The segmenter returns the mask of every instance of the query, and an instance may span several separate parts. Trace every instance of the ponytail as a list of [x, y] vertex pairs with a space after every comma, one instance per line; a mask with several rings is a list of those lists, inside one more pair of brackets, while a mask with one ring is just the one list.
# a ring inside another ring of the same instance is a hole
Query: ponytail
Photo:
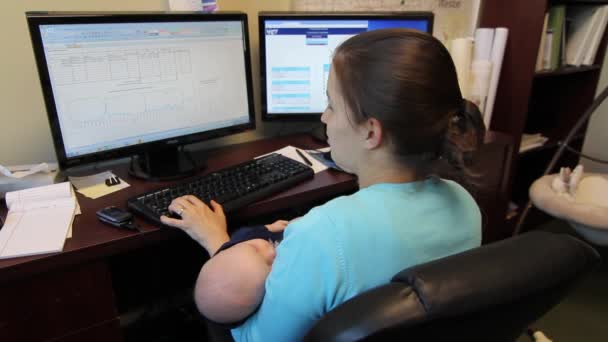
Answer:
[[481, 113], [475, 104], [463, 98], [460, 110], [453, 115], [449, 121], [444, 138], [443, 144], [439, 152], [440, 160], [445, 160], [449, 166], [448, 170], [443, 169], [443, 175], [458, 181], [471, 190], [479, 185], [477, 181], [480, 175], [476, 173], [471, 169], [474, 152], [482, 145], [486, 130]]

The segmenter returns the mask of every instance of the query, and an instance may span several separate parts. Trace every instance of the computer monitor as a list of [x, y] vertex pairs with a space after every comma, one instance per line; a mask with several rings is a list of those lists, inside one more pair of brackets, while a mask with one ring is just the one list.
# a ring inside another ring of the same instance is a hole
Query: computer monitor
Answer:
[[160, 179], [176, 178], [196, 172], [202, 166], [184, 153], [183, 145], [240, 132], [255, 128], [249, 48], [247, 16], [243, 13], [173, 13], [167, 12], [91, 13], [29, 12], [26, 14], [58, 162], [62, 169], [110, 158], [132, 155], [132, 173], [143, 178]]
[[262, 94], [262, 118], [267, 121], [279, 119], [296, 120], [318, 120], [327, 105], [326, 86], [332, 56], [336, 47], [347, 39], [359, 33], [384, 28], [407, 28], [432, 33], [433, 17], [432, 12], [348, 13], [260, 12], [259, 17], [261, 86]]

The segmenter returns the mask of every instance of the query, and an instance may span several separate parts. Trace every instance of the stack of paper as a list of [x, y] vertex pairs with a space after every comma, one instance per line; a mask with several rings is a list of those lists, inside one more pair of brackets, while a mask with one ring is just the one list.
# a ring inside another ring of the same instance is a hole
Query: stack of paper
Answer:
[[539, 133], [535, 134], [523, 134], [519, 150], [520, 153], [523, 152], [527, 151], [540, 146], [544, 145], [548, 138]]
[[56, 184], [6, 193], [6, 201], [9, 211], [4, 225], [0, 232], [0, 259], [61, 251], [70, 231], [74, 216], [80, 212], [76, 198], [69, 182]]

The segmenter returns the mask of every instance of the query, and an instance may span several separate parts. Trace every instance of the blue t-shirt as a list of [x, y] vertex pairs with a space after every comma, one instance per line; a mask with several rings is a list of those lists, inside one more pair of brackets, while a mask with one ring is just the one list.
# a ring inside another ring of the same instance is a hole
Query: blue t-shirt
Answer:
[[277, 255], [265, 284], [266, 293], [258, 311], [242, 325], [232, 330], [232, 334], [236, 341], [292, 341], [301, 339], [317, 320], [338, 305], [364, 291], [389, 282], [394, 275], [405, 268], [446, 256], [479, 246], [481, 242], [481, 216], [478, 206], [468, 192], [455, 182], [438, 179], [428, 179], [423, 181], [398, 184], [376, 184], [363, 189], [352, 195], [340, 197], [313, 209], [306, 215], [289, 224], [285, 231], [284, 238], [277, 248]]

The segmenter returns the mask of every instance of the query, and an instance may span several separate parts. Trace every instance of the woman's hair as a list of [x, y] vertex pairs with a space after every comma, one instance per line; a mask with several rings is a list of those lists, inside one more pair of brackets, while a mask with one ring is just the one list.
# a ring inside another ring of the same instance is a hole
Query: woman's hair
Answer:
[[[474, 104], [463, 99], [459, 86], [455, 67], [450, 55], [442, 43], [429, 34], [407, 29], [383, 29], [363, 33], [348, 39], [336, 49], [332, 65], [342, 94], [349, 109], [348, 118], [357, 125], [372, 116], [380, 121], [387, 134], [388, 140], [397, 160], [415, 169], [418, 174], [429, 175], [438, 173], [461, 182], [466, 186], [474, 183], [475, 174], [469, 169], [471, 156], [483, 139], [485, 130], [481, 114]], [[451, 170], [447, 175], [442, 164], [451, 165]]]

